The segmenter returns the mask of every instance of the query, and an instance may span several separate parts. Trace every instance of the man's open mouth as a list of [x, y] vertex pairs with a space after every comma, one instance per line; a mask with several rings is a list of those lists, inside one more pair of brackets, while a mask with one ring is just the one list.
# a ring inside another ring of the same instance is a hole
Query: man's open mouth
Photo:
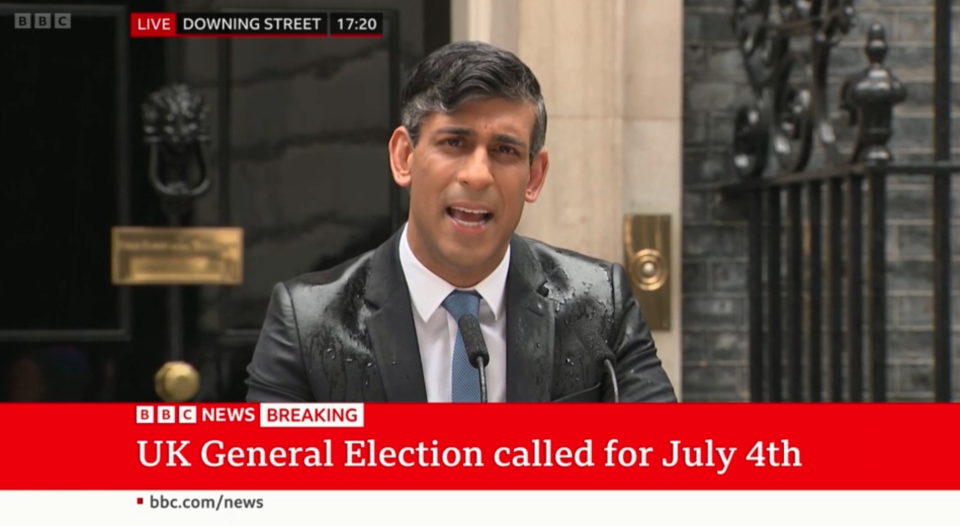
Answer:
[[458, 207], [448, 207], [446, 211], [449, 216], [457, 223], [466, 227], [477, 227], [482, 226], [489, 222], [492, 218], [493, 214], [487, 210], [479, 209], [473, 209]]

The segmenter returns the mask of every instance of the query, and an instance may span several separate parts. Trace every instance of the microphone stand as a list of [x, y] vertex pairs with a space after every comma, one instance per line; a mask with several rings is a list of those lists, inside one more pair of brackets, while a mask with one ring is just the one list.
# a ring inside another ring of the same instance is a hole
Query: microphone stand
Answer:
[[614, 397], [614, 402], [619, 404], [619, 394], [618, 383], [615, 371], [612, 364], [610, 360], [604, 360], [604, 364], [611, 378], [613, 387]]
[[485, 369], [482, 357], [478, 357], [476, 361], [476, 365], [478, 369], [479, 375], [479, 380], [481, 396], [481, 403], [487, 403], [488, 401], [485, 373]]

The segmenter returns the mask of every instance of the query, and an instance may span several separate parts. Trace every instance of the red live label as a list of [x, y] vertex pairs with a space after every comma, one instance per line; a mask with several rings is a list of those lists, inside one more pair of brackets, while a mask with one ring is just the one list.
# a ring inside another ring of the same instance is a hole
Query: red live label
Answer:
[[131, 37], [154, 37], [175, 36], [177, 32], [176, 13], [131, 13]]

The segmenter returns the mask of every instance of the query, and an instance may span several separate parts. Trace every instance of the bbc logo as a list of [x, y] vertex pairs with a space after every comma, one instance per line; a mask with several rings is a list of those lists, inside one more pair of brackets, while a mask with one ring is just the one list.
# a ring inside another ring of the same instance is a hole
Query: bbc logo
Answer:
[[62, 29], [67, 29], [71, 28], [71, 13], [16, 13], [14, 16], [15, 28], [20, 29], [47, 29], [51, 28]]
[[184, 424], [193, 424], [197, 422], [197, 410], [196, 406], [137, 406], [136, 424], [173, 424], [177, 423]]

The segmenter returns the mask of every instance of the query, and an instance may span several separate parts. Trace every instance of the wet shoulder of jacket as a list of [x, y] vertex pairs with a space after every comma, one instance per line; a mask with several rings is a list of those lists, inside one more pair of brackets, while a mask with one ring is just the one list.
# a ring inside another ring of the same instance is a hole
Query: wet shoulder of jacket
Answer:
[[317, 271], [303, 274], [283, 282], [290, 295], [291, 301], [297, 310], [308, 309], [312, 310], [316, 309], [325, 310], [330, 306], [344, 307], [343, 302], [352, 303], [362, 300], [370, 270], [371, 261], [374, 252], [370, 251], [327, 270]]
[[572, 250], [550, 245], [540, 241], [526, 238], [546, 280], [545, 285], [555, 299], [561, 300], [568, 299], [569, 294], [589, 294], [604, 298], [612, 297], [612, 273], [615, 263], [582, 254]]

